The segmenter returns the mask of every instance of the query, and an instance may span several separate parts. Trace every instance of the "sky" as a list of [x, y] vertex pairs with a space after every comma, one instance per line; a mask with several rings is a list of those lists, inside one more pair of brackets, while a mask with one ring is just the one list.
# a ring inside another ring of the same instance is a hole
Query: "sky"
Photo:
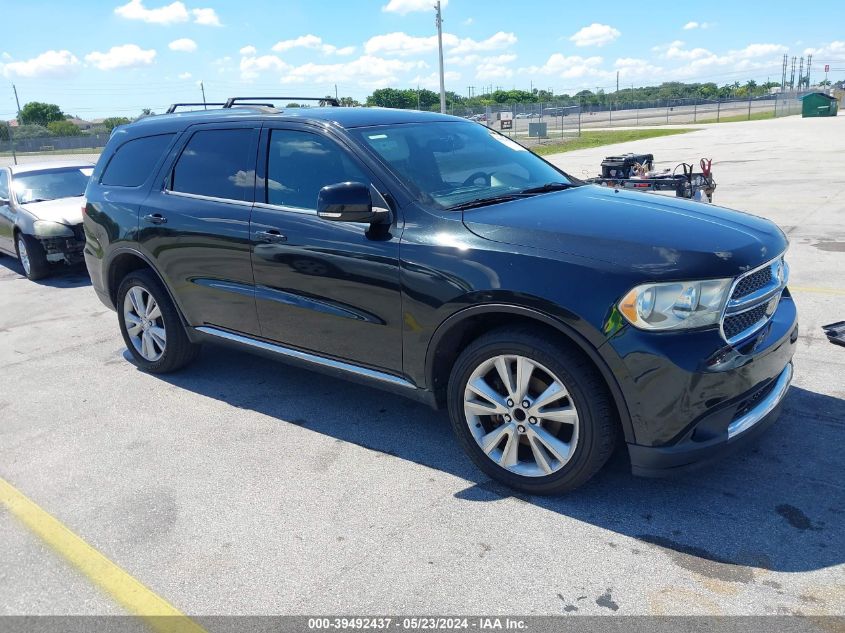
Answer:
[[[438, 59], [433, 0], [176, 0], [80, 0], [76, 2], [0, 0], [4, 26], [0, 47], [0, 119], [15, 118], [14, 83], [22, 105], [30, 100], [57, 103], [64, 112], [86, 118], [138, 115], [144, 107], [160, 112], [171, 102], [201, 100], [200, 80], [210, 102], [232, 96], [322, 96], [336, 93], [362, 100], [375, 89], [385, 87], [438, 89]], [[521, 3], [472, 0], [443, 0], [446, 88], [460, 94], [481, 93], [490, 88], [541, 88], [572, 94], [582, 89], [615, 91], [618, 71], [620, 87], [655, 85], [664, 81], [712, 81], [718, 83], [780, 81], [783, 56], [813, 55], [812, 81], [823, 79], [825, 64], [831, 64], [830, 80], [845, 79], [845, 9], [840, 0], [815, 0], [808, 9], [778, 0], [763, 2], [711, 0], [707, 3], [680, 2], [669, 5], [629, 2], [598, 3], [539, 0]]]

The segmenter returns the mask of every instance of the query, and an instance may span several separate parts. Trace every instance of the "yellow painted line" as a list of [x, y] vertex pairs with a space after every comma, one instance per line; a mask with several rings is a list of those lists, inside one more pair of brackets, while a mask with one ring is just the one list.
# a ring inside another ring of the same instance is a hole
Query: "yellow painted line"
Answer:
[[824, 294], [837, 295], [845, 296], [845, 289], [818, 287], [809, 287], [788, 285], [789, 289], [793, 291]]
[[0, 476], [0, 502], [15, 516], [47, 544], [110, 595], [128, 611], [144, 619], [151, 628], [160, 633], [206, 633], [204, 629], [185, 615], [164, 599], [145, 586], [83, 540], [58, 520], [37, 505]]

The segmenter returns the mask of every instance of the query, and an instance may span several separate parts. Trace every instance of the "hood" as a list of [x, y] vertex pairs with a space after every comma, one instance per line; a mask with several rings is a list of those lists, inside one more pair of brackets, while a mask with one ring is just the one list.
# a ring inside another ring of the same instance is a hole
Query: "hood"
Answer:
[[481, 237], [498, 242], [550, 250], [613, 263], [651, 279], [711, 278], [732, 277], [766, 262], [784, 251], [788, 243], [784, 234], [774, 223], [762, 218], [720, 207], [652, 194], [632, 192], [597, 186], [579, 186], [571, 189], [465, 211], [463, 217], [466, 228]]
[[82, 197], [74, 197], [72, 198], [63, 198], [41, 202], [30, 203], [19, 205], [23, 208], [38, 220], [43, 220], [60, 223], [71, 226], [81, 224], [83, 220], [82, 207], [85, 199]]

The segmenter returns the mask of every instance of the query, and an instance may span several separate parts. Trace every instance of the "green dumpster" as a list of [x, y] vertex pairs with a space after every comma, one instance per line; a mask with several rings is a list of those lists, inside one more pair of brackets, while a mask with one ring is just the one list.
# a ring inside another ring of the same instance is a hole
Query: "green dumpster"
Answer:
[[802, 117], [815, 117], [836, 116], [838, 111], [838, 102], [836, 98], [825, 93], [817, 92], [813, 92], [800, 97], [802, 101]]

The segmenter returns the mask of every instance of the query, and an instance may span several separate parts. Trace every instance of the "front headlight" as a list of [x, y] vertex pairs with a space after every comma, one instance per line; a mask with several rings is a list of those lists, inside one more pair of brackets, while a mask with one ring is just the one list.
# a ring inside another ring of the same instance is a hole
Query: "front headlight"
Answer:
[[33, 224], [33, 232], [36, 237], [48, 238], [61, 237], [73, 237], [73, 232], [71, 228], [65, 225], [55, 222], [40, 220], [36, 220]]
[[696, 328], [717, 324], [720, 319], [733, 279], [719, 279], [715, 280], [644, 284], [636, 287], [626, 294], [618, 305], [619, 310], [633, 326], [646, 330], [663, 330]]

